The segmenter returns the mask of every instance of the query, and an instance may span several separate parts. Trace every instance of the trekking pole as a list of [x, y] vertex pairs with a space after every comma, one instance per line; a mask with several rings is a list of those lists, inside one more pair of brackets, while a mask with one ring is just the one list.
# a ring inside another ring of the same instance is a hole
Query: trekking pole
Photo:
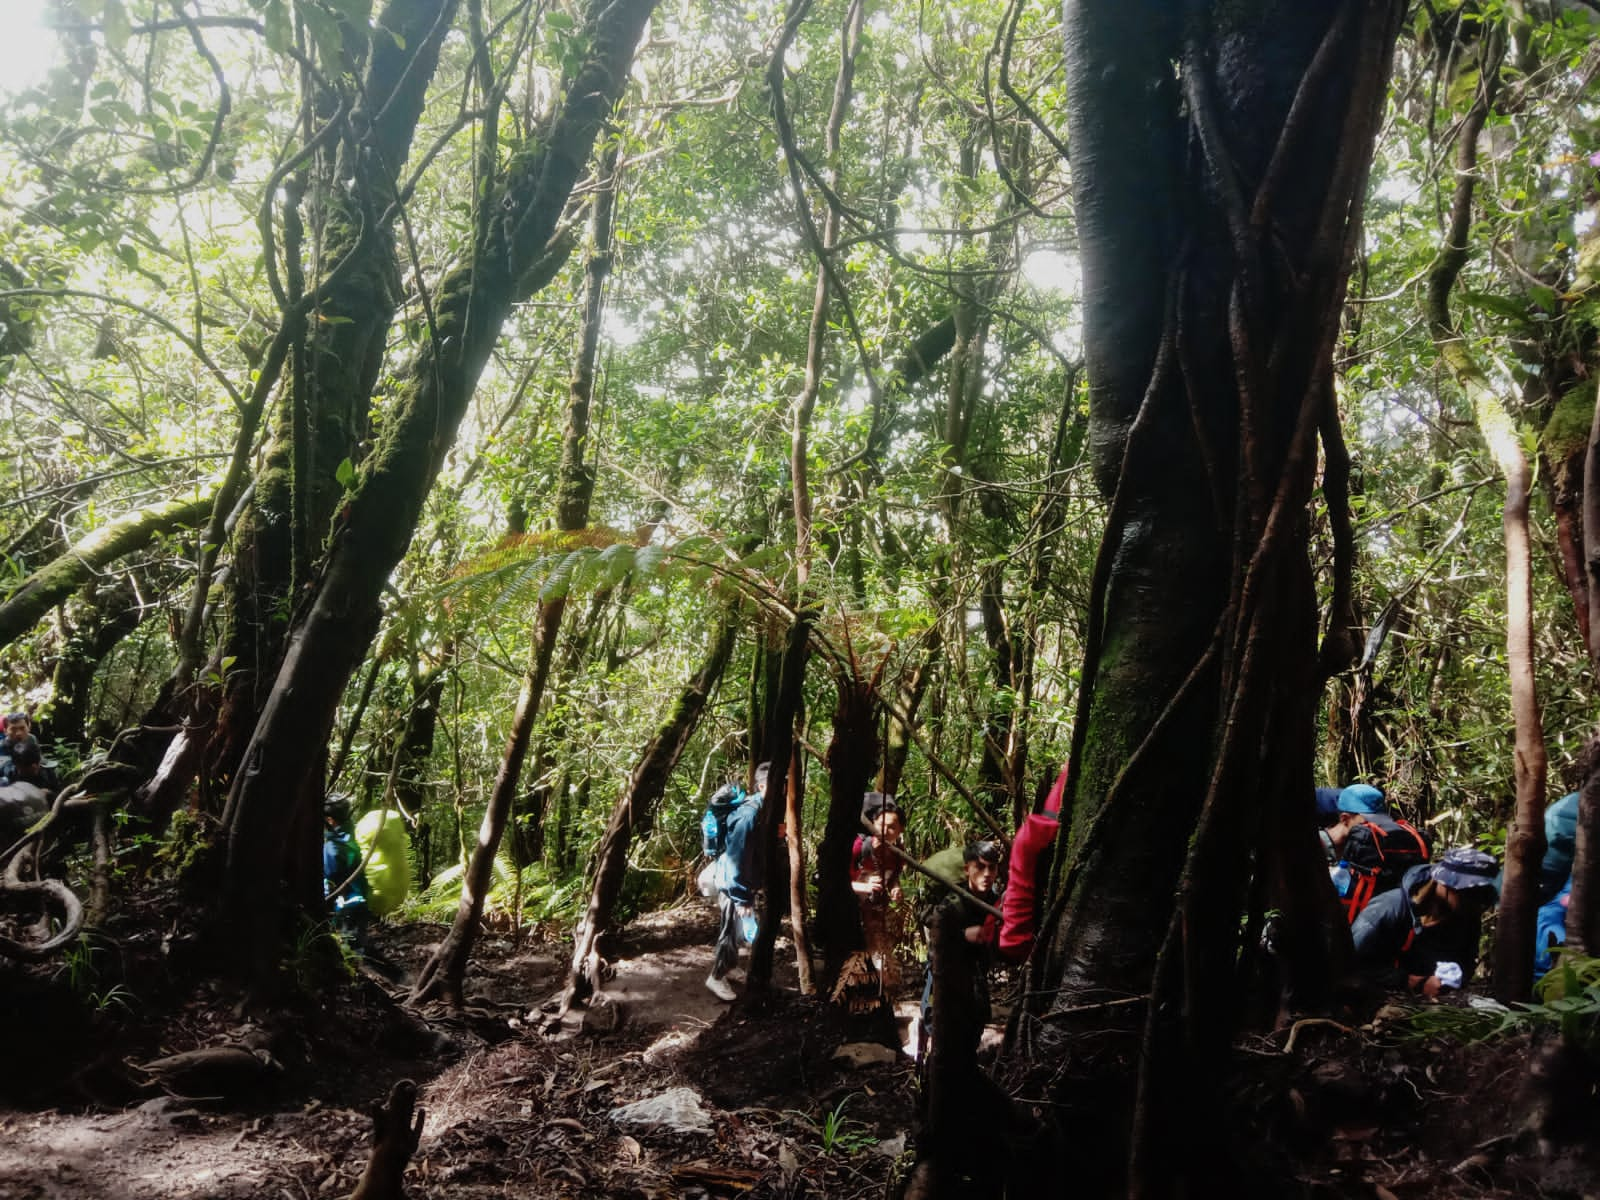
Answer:
[[[998, 918], [1003, 918], [1000, 909], [982, 900], [965, 888], [929, 870], [895, 843], [879, 842], [900, 858], [904, 864], [918, 873], [940, 885], [957, 893], [982, 910]], [[877, 831], [863, 818], [861, 822], [863, 828], [876, 838]]]

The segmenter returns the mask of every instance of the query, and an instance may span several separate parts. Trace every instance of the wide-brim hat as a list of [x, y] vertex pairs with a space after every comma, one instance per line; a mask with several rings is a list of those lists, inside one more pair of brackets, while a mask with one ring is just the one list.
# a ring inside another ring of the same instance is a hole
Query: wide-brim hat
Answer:
[[1498, 864], [1493, 856], [1485, 852], [1470, 848], [1450, 849], [1431, 869], [1430, 876], [1434, 881], [1459, 891], [1466, 891], [1480, 888], [1497, 889]]

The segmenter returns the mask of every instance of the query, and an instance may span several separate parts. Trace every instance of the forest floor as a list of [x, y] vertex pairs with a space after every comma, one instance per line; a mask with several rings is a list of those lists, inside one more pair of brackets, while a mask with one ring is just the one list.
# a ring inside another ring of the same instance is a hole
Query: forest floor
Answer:
[[[399, 1078], [415, 1079], [427, 1120], [406, 1180], [413, 1200], [515, 1196], [786, 1200], [890, 1196], [909, 1163], [917, 1097], [913, 1060], [886, 1045], [870, 1063], [834, 1057], [847, 1035], [826, 1007], [798, 997], [791, 952], [772, 1000], [760, 1014], [719, 1002], [703, 987], [715, 933], [715, 911], [699, 903], [639, 917], [615, 943], [608, 1004], [552, 1028], [550, 1014], [567, 962], [560, 942], [484, 933], [470, 974], [467, 1012], [411, 1014], [394, 1003], [400, 989], [368, 972], [330, 982], [308, 952], [303, 999], [267, 1016], [247, 1020], [234, 997], [207, 988], [183, 990], [186, 947], [153, 912], [126, 915], [128, 930], [95, 954], [31, 970], [0, 967], [0, 1200], [243, 1200], [312, 1200], [349, 1195], [369, 1156], [370, 1109]], [[1529, 1044], [1516, 1038], [1456, 1047], [1395, 1026], [1361, 1030], [1322, 1021], [1241, 1043], [1227, 1116], [1212, 1119], [1244, 1170], [1227, 1194], [1429, 1200], [1441, 1197], [1600, 1196], [1600, 1172], [1591, 1153], [1539, 1154], [1525, 1130]], [[399, 972], [415, 973], [443, 928], [412, 923], [381, 929], [376, 944]], [[669, 1094], [702, 1111], [680, 1132], [627, 1125], [617, 1108]], [[240, 1049], [220, 1060], [171, 1057], [222, 1045]], [[907, 971], [901, 1012], [912, 1012], [916, 973]]]

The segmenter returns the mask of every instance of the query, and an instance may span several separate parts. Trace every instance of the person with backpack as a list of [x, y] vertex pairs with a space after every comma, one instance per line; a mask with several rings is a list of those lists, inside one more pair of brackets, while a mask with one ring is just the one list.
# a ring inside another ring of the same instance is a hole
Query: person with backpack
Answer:
[[1427, 837], [1410, 823], [1390, 816], [1382, 793], [1371, 785], [1355, 784], [1342, 789], [1337, 804], [1339, 820], [1320, 833], [1330, 866], [1330, 874], [1348, 922], [1353, 922], [1374, 898], [1399, 886], [1409, 870], [1430, 861], [1432, 847]]
[[1406, 990], [1430, 1000], [1436, 998], [1443, 987], [1459, 988], [1472, 978], [1477, 964], [1482, 915], [1498, 901], [1495, 883], [1498, 867], [1494, 856], [1470, 847], [1449, 850], [1438, 863], [1417, 865], [1407, 871], [1400, 887], [1378, 895], [1360, 914], [1352, 928], [1357, 968], [1371, 981], [1393, 990]]
[[940, 930], [959, 931], [959, 940], [951, 939], [945, 949], [956, 949], [962, 955], [964, 968], [960, 975], [969, 977], [972, 990], [969, 1016], [973, 1024], [969, 1030], [974, 1050], [983, 1026], [991, 1019], [991, 1006], [988, 973], [1000, 923], [998, 917], [973, 903], [974, 898], [987, 906], [994, 906], [1004, 848], [999, 841], [983, 840], [968, 841], [962, 849], [961, 890], [952, 889], [928, 906], [922, 917], [928, 937], [930, 958], [925, 977], [920, 1017], [922, 1027], [931, 1037], [934, 981], [940, 970]]
[[715, 820], [716, 834], [708, 836], [705, 818], [702, 822], [703, 838], [710, 836], [716, 854], [705, 878], [718, 895], [720, 922], [711, 971], [705, 981], [707, 989], [720, 1000], [731, 1003], [737, 995], [725, 977], [737, 963], [740, 944], [753, 944], [757, 925], [754, 904], [764, 861], [753, 836], [768, 780], [770, 763], [761, 763], [755, 770], [755, 791], [747, 794], [737, 791], [737, 804], [731, 794], [717, 803], [718, 792], [706, 814]]
[[865, 949], [877, 968], [884, 995], [893, 996], [898, 987], [900, 975], [894, 949], [899, 935], [898, 906], [903, 898], [900, 879], [904, 866], [903, 858], [891, 847], [898, 846], [904, 831], [904, 816], [893, 798], [876, 791], [864, 794], [861, 818], [875, 832], [856, 836], [853, 844], [850, 871], [851, 885], [860, 907]]

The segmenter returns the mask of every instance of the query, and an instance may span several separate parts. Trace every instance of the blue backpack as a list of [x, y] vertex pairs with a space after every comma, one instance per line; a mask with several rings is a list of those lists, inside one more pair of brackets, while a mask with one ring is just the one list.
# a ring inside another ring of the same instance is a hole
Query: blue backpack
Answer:
[[716, 858], [724, 852], [727, 843], [726, 830], [727, 820], [746, 800], [747, 794], [741, 786], [735, 783], [728, 783], [719, 788], [711, 797], [707, 808], [703, 814], [701, 824], [703, 853], [709, 858]]

